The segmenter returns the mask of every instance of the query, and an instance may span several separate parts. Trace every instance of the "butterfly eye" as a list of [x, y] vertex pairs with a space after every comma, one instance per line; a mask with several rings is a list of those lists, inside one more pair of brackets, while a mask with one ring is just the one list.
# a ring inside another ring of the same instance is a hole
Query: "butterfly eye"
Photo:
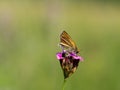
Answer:
[[77, 55], [79, 52], [80, 51], [76, 51]]

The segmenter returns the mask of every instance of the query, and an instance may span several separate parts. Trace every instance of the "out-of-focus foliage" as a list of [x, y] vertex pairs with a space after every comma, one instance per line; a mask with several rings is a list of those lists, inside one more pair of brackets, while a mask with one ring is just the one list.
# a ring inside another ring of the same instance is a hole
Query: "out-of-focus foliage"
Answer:
[[63, 81], [63, 74], [60, 65], [55, 56], [57, 52], [61, 50], [58, 46], [59, 40], [59, 34], [63, 31], [61, 30], [66, 30], [71, 36], [74, 40], [80, 49], [80, 53], [84, 58], [84, 62], [81, 62], [76, 72], [69, 78], [65, 87], [65, 90], [120, 90], [120, 53], [119, 55], [120, 47], [120, 7], [119, 3], [115, 3], [93, 2], [77, 2], [77, 0], [74, 2], [71, 0], [71, 2], [63, 0], [55, 0], [51, 1], [47, 0], [24, 0], [26, 1], [21, 0], [11, 1], [5, 0], [0, 2], [0, 90], [61, 90]]

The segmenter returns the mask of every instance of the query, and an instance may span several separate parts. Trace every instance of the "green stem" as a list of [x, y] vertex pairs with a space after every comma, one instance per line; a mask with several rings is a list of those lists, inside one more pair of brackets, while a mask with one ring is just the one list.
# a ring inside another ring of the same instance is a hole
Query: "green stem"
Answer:
[[63, 86], [62, 85], [62, 90], [65, 90], [66, 79], [64, 79]]

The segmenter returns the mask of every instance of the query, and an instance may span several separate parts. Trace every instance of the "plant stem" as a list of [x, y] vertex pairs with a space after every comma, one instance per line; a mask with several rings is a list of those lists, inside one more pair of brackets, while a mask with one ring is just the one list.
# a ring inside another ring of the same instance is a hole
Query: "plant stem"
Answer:
[[62, 90], [65, 90], [66, 79], [64, 79], [63, 86], [62, 85]]

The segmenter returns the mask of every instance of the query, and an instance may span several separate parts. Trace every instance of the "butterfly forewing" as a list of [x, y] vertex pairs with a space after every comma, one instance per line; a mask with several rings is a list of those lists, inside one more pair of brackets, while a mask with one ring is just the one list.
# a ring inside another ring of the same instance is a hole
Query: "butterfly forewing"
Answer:
[[75, 51], [76, 52], [78, 52], [77, 47], [75, 43], [70, 36], [66, 31], [63, 31], [60, 36], [60, 45], [65, 48], [68, 49], [68, 48]]

